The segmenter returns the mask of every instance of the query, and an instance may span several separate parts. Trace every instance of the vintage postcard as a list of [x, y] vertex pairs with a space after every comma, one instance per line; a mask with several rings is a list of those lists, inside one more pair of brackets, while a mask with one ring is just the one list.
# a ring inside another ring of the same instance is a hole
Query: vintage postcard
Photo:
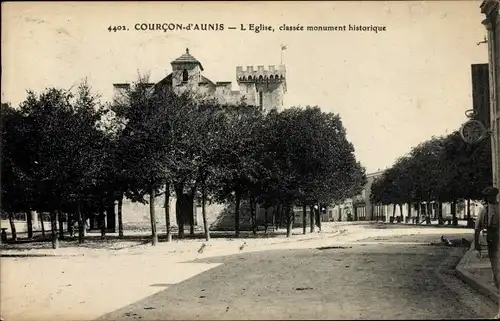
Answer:
[[500, 160], [499, 64], [500, 60], [500, 0], [468, 1], [328, 1], [2, 2], [2, 14], [0, 255], [1, 259], [1, 320], [378, 319], [461, 319], [498, 317], [500, 266]]

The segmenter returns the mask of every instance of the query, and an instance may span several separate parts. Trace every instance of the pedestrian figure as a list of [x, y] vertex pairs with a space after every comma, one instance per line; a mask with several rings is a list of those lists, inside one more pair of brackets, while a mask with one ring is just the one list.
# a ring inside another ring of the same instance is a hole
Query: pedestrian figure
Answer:
[[470, 247], [471, 243], [471, 242], [464, 238], [458, 239], [449, 239], [443, 236], [441, 236], [441, 243], [446, 246], [451, 247], [460, 247], [458, 246]]
[[101, 239], [103, 239], [105, 238], [106, 230], [106, 226], [105, 221], [106, 215], [104, 212], [100, 212], [99, 214], [98, 212], [97, 218], [99, 226], [99, 227], [101, 234]]
[[486, 204], [481, 210], [477, 218], [475, 226], [474, 242], [476, 250], [481, 254], [481, 245], [479, 242], [479, 235], [484, 229], [486, 232], [487, 248], [493, 273], [494, 283], [498, 290], [499, 286], [499, 278], [500, 268], [498, 250], [500, 216], [497, 198], [499, 191], [496, 187], [488, 187], [483, 190], [482, 194], [484, 195]]
[[74, 218], [70, 218], [69, 227], [70, 237], [73, 237], [75, 233], [76, 230], [78, 230], [78, 222]]

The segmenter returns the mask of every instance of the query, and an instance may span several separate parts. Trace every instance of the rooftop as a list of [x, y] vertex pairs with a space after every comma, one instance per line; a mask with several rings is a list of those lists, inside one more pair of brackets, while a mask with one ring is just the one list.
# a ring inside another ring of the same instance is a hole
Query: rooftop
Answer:
[[171, 63], [172, 65], [177, 64], [184, 64], [188, 63], [198, 64], [203, 72], [203, 70], [204, 70], [200, 62], [194, 57], [189, 53], [189, 49], [187, 48], [185, 53], [184, 54], [173, 61]]

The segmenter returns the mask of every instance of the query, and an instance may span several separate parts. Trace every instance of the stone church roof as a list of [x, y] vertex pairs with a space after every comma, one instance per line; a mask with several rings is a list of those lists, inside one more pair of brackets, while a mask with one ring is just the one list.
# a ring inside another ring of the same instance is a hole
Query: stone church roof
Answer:
[[203, 72], [203, 70], [204, 70], [200, 62], [189, 53], [189, 49], [186, 49], [186, 51], [184, 54], [173, 61], [171, 63], [172, 65], [177, 64], [182, 64], [191, 63], [198, 64]]

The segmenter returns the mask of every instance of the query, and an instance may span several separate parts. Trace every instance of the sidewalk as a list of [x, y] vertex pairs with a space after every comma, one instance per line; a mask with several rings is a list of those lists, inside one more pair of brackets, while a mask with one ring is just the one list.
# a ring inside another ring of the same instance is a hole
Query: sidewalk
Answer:
[[499, 291], [495, 287], [493, 280], [493, 274], [488, 256], [483, 253], [481, 257], [478, 257], [477, 253], [472, 246], [468, 252], [464, 256], [456, 267], [456, 275], [461, 279], [472, 287], [498, 304], [500, 301]]
[[[125, 236], [142, 236], [142, 240], [118, 240], [114, 234], [107, 235], [113, 237], [106, 246], [106, 242], [99, 239], [87, 239], [83, 245], [79, 245], [75, 242], [63, 244], [56, 250], [50, 248], [50, 242], [44, 242], [42, 247], [29, 248], [32, 245], [13, 245], [0, 249], [0, 257], [53, 257], [84, 256], [97, 257], [102, 256], [131, 254], [135, 255], [141, 253], [160, 252], [165, 255], [192, 252], [197, 253], [201, 246], [206, 243], [204, 238], [187, 238], [180, 240], [174, 240], [169, 243], [163, 241], [164, 234], [160, 234], [160, 241], [157, 246], [153, 247], [150, 242], [144, 243], [149, 237], [148, 233], [140, 232], [127, 232]], [[239, 247], [261, 249], [269, 246], [294, 242], [324, 239], [362, 230], [373, 223], [352, 224], [344, 223], [332, 223], [322, 226], [322, 232], [309, 233], [309, 227], [306, 235], [302, 235], [302, 228], [296, 228], [292, 230], [292, 236], [288, 238], [281, 232], [278, 236], [270, 233], [269, 237], [254, 237], [250, 234], [246, 233], [238, 238], [227, 237], [223, 238], [213, 238], [206, 245], [206, 249], [210, 248], [210, 253], [217, 252], [230, 252], [239, 251]], [[99, 244], [99, 248], [91, 246], [93, 243]], [[96, 235], [88, 235], [96, 237]]]
[[[174, 240], [168, 243], [163, 240], [164, 234], [160, 236], [160, 242], [154, 247], [147, 241], [148, 237], [147, 233], [141, 232], [127, 232], [126, 236], [143, 236], [142, 239], [130, 240], [123, 240], [114, 238], [104, 242], [99, 239], [87, 239], [84, 244], [79, 245], [75, 242], [69, 242], [54, 251], [50, 246], [50, 242], [43, 243], [43, 248], [32, 248], [28, 245], [19, 247], [15, 245], [0, 249], [0, 257], [67, 257], [78, 256], [93, 257], [149, 254], [158, 254], [171, 257], [176, 261], [210, 256], [228, 255], [242, 251], [256, 251], [278, 249], [284, 246], [295, 249], [311, 247], [313, 243], [321, 243], [327, 241], [335, 243], [345, 243], [354, 242], [365, 238], [404, 235], [411, 233], [442, 234], [442, 230], [431, 226], [423, 226], [417, 227], [413, 225], [370, 222], [332, 222], [323, 224], [321, 233], [315, 232], [310, 234], [308, 227], [306, 236], [302, 234], [302, 228], [293, 228], [291, 237], [287, 238], [285, 234], [276, 235], [268, 237], [253, 237], [249, 232], [237, 238], [228, 237], [224, 238], [212, 238], [208, 243], [202, 238], [188, 238], [180, 240]], [[469, 232], [461, 227], [449, 227], [449, 232], [464, 233]], [[202, 252], [198, 252], [203, 245]]]

